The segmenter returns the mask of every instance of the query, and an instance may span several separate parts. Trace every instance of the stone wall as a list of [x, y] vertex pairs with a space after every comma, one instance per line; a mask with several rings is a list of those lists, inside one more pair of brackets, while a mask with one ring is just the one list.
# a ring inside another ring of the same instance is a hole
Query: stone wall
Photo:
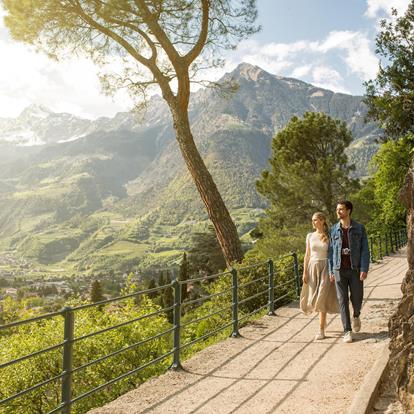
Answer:
[[409, 268], [403, 282], [401, 287], [403, 295], [396, 312], [391, 317], [389, 323], [389, 329], [391, 338], [390, 347], [390, 372], [392, 380], [397, 387], [398, 396], [406, 411], [411, 414], [414, 413], [414, 157], [411, 166], [405, 178], [404, 184], [401, 190], [400, 195], [401, 200], [408, 210], [407, 219], [408, 244], [407, 249], [407, 257]]

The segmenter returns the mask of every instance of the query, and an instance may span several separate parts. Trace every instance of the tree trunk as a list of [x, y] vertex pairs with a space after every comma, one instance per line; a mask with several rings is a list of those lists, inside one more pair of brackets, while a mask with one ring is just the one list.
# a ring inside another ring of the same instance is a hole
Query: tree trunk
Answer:
[[180, 111], [177, 107], [173, 108], [171, 108], [176, 136], [182, 155], [202, 200], [206, 207], [209, 217], [212, 222], [215, 229], [216, 235], [222, 250], [228, 266], [235, 262], [240, 262], [243, 258], [243, 254], [240, 241], [236, 227], [225, 205], [214, 181], [203, 160], [198, 151], [193, 138], [189, 122], [187, 111]]

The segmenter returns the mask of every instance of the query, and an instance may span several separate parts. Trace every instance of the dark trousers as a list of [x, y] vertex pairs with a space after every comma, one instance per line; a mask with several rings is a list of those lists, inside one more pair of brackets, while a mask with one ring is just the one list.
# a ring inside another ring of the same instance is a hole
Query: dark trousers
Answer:
[[349, 307], [349, 291], [350, 293], [350, 297], [353, 308], [353, 317], [359, 317], [362, 305], [363, 297], [363, 281], [360, 280], [359, 270], [347, 269], [341, 269], [335, 274], [336, 284], [336, 289], [344, 331], [352, 331]]

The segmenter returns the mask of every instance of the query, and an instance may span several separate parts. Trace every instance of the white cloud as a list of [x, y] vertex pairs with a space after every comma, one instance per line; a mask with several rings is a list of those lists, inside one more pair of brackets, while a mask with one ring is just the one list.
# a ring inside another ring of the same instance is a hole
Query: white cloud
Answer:
[[329, 67], [323, 66], [315, 66], [312, 71], [312, 83], [316, 86], [323, 87], [321, 88], [332, 90], [336, 92], [340, 92], [349, 94], [350, 92], [343, 85], [343, 78], [339, 72]]
[[364, 81], [375, 77], [378, 69], [378, 60], [371, 48], [372, 43], [371, 42], [366, 35], [360, 32], [344, 31], [334, 31], [329, 33], [328, 37], [321, 43], [313, 46], [314, 50], [324, 53], [335, 50], [341, 50], [345, 51], [345, 55], [343, 58], [347, 65], [348, 70], [360, 76]]
[[294, 54], [304, 50], [308, 47], [308, 42], [304, 41], [300, 41], [292, 43], [270, 43], [261, 47], [262, 54], [263, 53], [270, 57], [274, 57], [281, 60], [285, 59]]
[[307, 65], [299, 66], [294, 69], [290, 75], [291, 77], [296, 78], [301, 78], [309, 74], [312, 68], [312, 65], [310, 64]]
[[85, 58], [74, 58], [60, 62], [52, 61], [45, 55], [37, 52], [31, 47], [0, 37], [0, 46], [1, 54], [8, 57], [0, 67], [0, 116], [17, 116], [25, 106], [31, 103], [43, 104], [55, 111], [69, 111], [79, 116], [94, 118], [103, 115], [113, 115], [116, 111], [126, 110], [132, 105], [130, 99], [124, 94], [118, 94], [114, 99], [101, 95], [99, 80], [97, 75], [98, 69], [92, 62]]
[[255, 41], [251, 40], [246, 40], [248, 41], [241, 42], [236, 52], [229, 55], [227, 59], [227, 63], [226, 68], [235, 67], [239, 62], [244, 62], [256, 65], [272, 73], [278, 74], [290, 68], [294, 63], [293, 57], [306, 46], [303, 41], [291, 44], [275, 43], [269, 43], [262, 45]]
[[391, 9], [394, 8], [400, 13], [398, 14], [403, 14], [406, 10], [411, 0], [367, 0], [367, 9], [365, 15], [370, 18], [375, 18], [380, 17], [381, 13], [385, 13], [386, 17], [391, 17]]

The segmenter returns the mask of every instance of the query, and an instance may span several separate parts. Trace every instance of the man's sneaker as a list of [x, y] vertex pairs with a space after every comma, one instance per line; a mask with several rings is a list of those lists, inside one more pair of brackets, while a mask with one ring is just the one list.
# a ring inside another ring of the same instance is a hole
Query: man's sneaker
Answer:
[[325, 334], [323, 329], [320, 329], [320, 330], [315, 337], [315, 340], [321, 340], [325, 339]]
[[343, 338], [343, 342], [347, 343], [351, 343], [353, 340], [352, 336], [352, 332], [351, 331], [347, 331], [347, 333], [346, 331]]
[[359, 317], [354, 317], [353, 320], [353, 331], [358, 332], [360, 331], [361, 327], [361, 322]]

